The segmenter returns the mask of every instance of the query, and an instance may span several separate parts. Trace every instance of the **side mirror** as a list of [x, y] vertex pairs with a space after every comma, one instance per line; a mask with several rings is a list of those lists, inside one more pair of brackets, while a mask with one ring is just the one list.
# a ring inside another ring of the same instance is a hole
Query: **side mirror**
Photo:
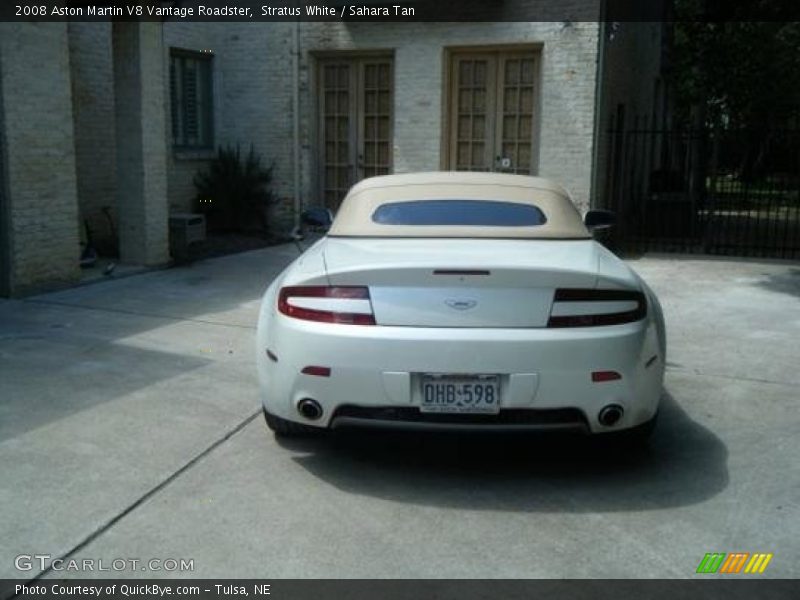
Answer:
[[333, 221], [333, 215], [329, 209], [321, 207], [313, 207], [305, 210], [301, 215], [301, 221], [303, 225], [313, 227], [321, 228], [325, 230], [329, 229]]
[[616, 214], [610, 211], [597, 209], [599, 210], [589, 210], [584, 217], [584, 224], [590, 232], [595, 230], [611, 228], [616, 222]]

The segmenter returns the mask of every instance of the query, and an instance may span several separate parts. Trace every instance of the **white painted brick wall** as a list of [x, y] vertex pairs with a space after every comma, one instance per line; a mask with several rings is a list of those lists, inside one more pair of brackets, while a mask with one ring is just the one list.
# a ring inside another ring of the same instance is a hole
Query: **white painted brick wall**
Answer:
[[[316, 99], [312, 88], [313, 52], [360, 49], [389, 50], [395, 51], [394, 172], [440, 169], [444, 48], [452, 46], [481, 46], [501, 44], [541, 44], [540, 139], [539, 174], [559, 181], [571, 191], [578, 205], [586, 206], [590, 195], [597, 59], [598, 23], [592, 23], [427, 23], [346, 24], [334, 23], [300, 23], [301, 196], [304, 204], [319, 204], [316, 176]], [[292, 64], [291, 48], [293, 23], [166, 24], [165, 29], [167, 44], [196, 49], [212, 46], [215, 56], [217, 144], [241, 144], [244, 150], [251, 142], [267, 163], [275, 161], [275, 189], [289, 212], [293, 193]], [[183, 206], [193, 197], [192, 176], [202, 164], [190, 163], [179, 164], [173, 160], [170, 165], [170, 203]]]
[[[484, 46], [499, 44], [541, 44], [539, 139], [539, 157], [537, 174], [554, 179], [566, 187], [580, 206], [585, 207], [590, 194], [598, 31], [598, 23], [495, 22], [464, 24], [437, 23], [391, 24], [379, 26], [372, 24], [310, 24], [303, 28], [303, 47], [306, 79], [301, 114], [306, 121], [312, 115], [314, 99], [309, 90], [308, 51], [367, 48], [395, 50], [395, 135], [394, 164], [395, 172], [439, 169], [443, 120], [442, 102], [445, 47]], [[308, 189], [312, 189], [315, 173], [313, 148], [304, 148], [303, 181]], [[308, 121], [304, 127], [304, 138], [310, 139], [311, 125]]]
[[[210, 49], [216, 52], [220, 50], [217, 40], [222, 36], [224, 31], [232, 23], [194, 22], [185, 22], [173, 20], [164, 23], [163, 29], [164, 43], [164, 59], [166, 120], [168, 175], [168, 197], [169, 209], [174, 212], [181, 212], [193, 210], [196, 193], [193, 183], [194, 175], [208, 165], [207, 158], [214, 154], [214, 150], [208, 153], [174, 153], [172, 145], [172, 131], [169, 89], [169, 64], [170, 48], [177, 48], [198, 51]], [[216, 55], [212, 60], [213, 75], [215, 94], [213, 100], [215, 116], [215, 140], [218, 144], [220, 137], [220, 118], [227, 110], [220, 103], [217, 94], [224, 80], [224, 76], [219, 67], [219, 59]]]
[[72, 89], [74, 112], [74, 127], [78, 193], [81, 225], [84, 219], [88, 220], [93, 234], [93, 240], [98, 247], [108, 246], [111, 242], [111, 228], [102, 210], [105, 205], [112, 209], [112, 218], [117, 222], [115, 187], [116, 154], [113, 73], [110, 23], [85, 23], [76, 22], [68, 24]]
[[164, 71], [164, 53], [161, 24], [151, 22], [133, 23], [116, 22], [113, 27], [114, 71], [116, 103], [115, 119], [117, 136], [117, 207], [119, 215], [120, 259], [134, 264], [153, 265], [163, 264], [169, 260], [168, 239], [167, 181], [166, 82]]
[[79, 277], [79, 246], [75, 156], [67, 29], [64, 23], [0, 23], [0, 53], [3, 96], [0, 100], [5, 132], [9, 213], [11, 294], [23, 294], [45, 288], [74, 283]]
[[[215, 146], [239, 145], [243, 154], [247, 153], [251, 144], [260, 155], [264, 166], [274, 165], [275, 182], [273, 187], [281, 202], [273, 213], [284, 231], [290, 223], [293, 192], [292, 75], [291, 35], [294, 23], [189, 23], [167, 22], [164, 31], [166, 49], [174, 47], [198, 51], [209, 48], [213, 53]], [[208, 160], [193, 158], [191, 154], [170, 152], [169, 169], [169, 202], [172, 209], [185, 210], [192, 207], [196, 192], [193, 182], [194, 176], [208, 165]], [[169, 132], [172, 128], [167, 114]]]
[[281, 202], [271, 214], [277, 229], [285, 230], [290, 226], [293, 197], [293, 154], [294, 146], [292, 113], [293, 79], [291, 46], [293, 23], [238, 23], [222, 30], [219, 40], [218, 71], [222, 74], [217, 95], [223, 107], [220, 122], [218, 141], [222, 144], [240, 145], [243, 153], [247, 152], [251, 144], [260, 155], [264, 166], [273, 165], [273, 190]]
[[[83, 213], [97, 212], [115, 189], [113, 107], [109, 24], [71, 24], [69, 42], [65, 25], [1, 25], [5, 121], [9, 146], [9, 186], [11, 190], [14, 276], [22, 286], [51, 279], [68, 280], [77, 278], [78, 195]], [[592, 187], [591, 179], [599, 24], [595, 22], [397, 23], [300, 23], [300, 116], [301, 198], [304, 204], [318, 204], [316, 173], [316, 99], [312, 85], [313, 53], [357, 49], [390, 50], [395, 53], [394, 172], [440, 169], [442, 148], [444, 51], [445, 47], [532, 44], [541, 45], [538, 173], [566, 185], [580, 206], [586, 207]], [[214, 51], [215, 145], [240, 144], [244, 152], [252, 143], [266, 164], [275, 163], [275, 190], [283, 202], [277, 216], [289, 220], [293, 193], [293, 58], [290, 50], [295, 23], [185, 23], [169, 20], [163, 28], [163, 74], [168, 75], [169, 47]], [[177, 158], [171, 147], [168, 78], [149, 83], [151, 105], [144, 112], [163, 111], [167, 126], [144, 130], [144, 142], [158, 149], [151, 132], [165, 136], [166, 193], [169, 206], [180, 211], [191, 207], [195, 193], [192, 179], [208, 160]], [[167, 231], [152, 215], [165, 213], [164, 198], [149, 196], [145, 219], [154, 229], [141, 234], [161, 248]], [[159, 168], [148, 159], [148, 178], [141, 185], [158, 191]], [[76, 105], [74, 144], [71, 111], [70, 85]], [[70, 83], [69, 47], [75, 82]]]

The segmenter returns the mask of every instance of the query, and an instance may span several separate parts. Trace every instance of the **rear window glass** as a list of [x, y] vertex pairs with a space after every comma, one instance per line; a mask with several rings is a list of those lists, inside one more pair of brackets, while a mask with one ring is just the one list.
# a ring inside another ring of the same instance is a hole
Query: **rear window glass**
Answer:
[[527, 204], [486, 200], [469, 200], [448, 199], [444, 200], [426, 200], [397, 202], [380, 205], [372, 214], [373, 223], [388, 225], [422, 225], [515, 227], [543, 225], [547, 220], [543, 212], [536, 206]]

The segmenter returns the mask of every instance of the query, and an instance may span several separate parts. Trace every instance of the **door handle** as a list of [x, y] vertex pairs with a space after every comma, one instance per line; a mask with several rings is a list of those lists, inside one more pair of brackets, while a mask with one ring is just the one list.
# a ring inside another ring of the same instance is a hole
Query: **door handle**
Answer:
[[511, 158], [499, 156], [501, 155], [496, 155], [495, 169], [510, 169], [512, 166], [512, 162]]

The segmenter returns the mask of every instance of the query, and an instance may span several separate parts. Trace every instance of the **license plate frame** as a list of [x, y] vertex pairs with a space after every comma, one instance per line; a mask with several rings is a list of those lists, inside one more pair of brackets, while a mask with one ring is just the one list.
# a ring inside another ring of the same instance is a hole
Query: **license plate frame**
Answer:
[[420, 411], [426, 413], [451, 414], [496, 414], [500, 411], [501, 397], [501, 385], [500, 376], [495, 374], [452, 374], [422, 373], [420, 379]]

